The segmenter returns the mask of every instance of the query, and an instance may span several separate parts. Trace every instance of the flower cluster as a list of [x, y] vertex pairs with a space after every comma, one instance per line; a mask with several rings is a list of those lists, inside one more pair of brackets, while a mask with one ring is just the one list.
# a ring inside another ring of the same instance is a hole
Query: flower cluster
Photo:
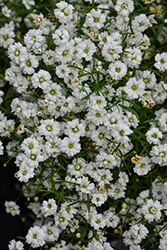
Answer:
[[[21, 184], [22, 195], [27, 199], [27, 207], [35, 217], [34, 223], [27, 232], [24, 243], [34, 248], [46, 247], [51, 250], [62, 249], [87, 249], [104, 249], [111, 250], [116, 249], [111, 240], [113, 235], [123, 238], [123, 242], [130, 250], [141, 249], [160, 249], [165, 250], [167, 245], [167, 224], [165, 223], [167, 214], [167, 187], [165, 166], [167, 165], [167, 110], [166, 106], [167, 90], [167, 51], [165, 45], [159, 50], [157, 46], [163, 43], [166, 38], [166, 29], [162, 27], [166, 21], [165, 1], [136, 1], [130, 0], [104, 1], [53, 1], [51, 10], [42, 11], [34, 0], [26, 1], [22, 0], [20, 4], [27, 15], [19, 19], [11, 4], [11, 10], [8, 5], [2, 4], [2, 13], [7, 20], [0, 30], [0, 45], [8, 56], [10, 64], [4, 71], [4, 80], [13, 94], [8, 98], [9, 92], [0, 91], [2, 112], [0, 112], [0, 136], [5, 142], [4, 146], [0, 143], [0, 155], [4, 150], [9, 160], [13, 159], [17, 169], [15, 176]], [[5, 201], [6, 211], [14, 216], [20, 213], [19, 205], [12, 201]], [[12, 240], [9, 244], [9, 250], [23, 250], [25, 245], [20, 241]], [[10, 110], [4, 103], [10, 99]], [[23, 29], [26, 25], [27, 29], [22, 35]], [[158, 35], [152, 38], [152, 32]], [[165, 33], [165, 38], [160, 37]]]

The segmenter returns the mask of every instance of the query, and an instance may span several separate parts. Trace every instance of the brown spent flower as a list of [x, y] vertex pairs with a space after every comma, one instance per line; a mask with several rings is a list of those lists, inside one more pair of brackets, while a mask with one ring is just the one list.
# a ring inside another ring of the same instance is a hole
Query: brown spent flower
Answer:
[[25, 132], [25, 129], [24, 125], [20, 124], [17, 128], [17, 134], [19, 135]]
[[106, 192], [104, 191], [106, 191], [104, 187], [99, 187], [99, 189], [98, 189], [101, 194], [102, 192], [102, 194]]
[[144, 60], [149, 60], [151, 56], [151, 52], [150, 51], [146, 51], [144, 55]]
[[143, 158], [140, 156], [139, 157], [136, 153], [135, 157], [132, 157], [131, 159], [132, 163], [136, 164], [140, 164], [140, 160]]
[[121, 227], [121, 225], [119, 226], [114, 230], [114, 234], [122, 235], [123, 231]]
[[150, 102], [147, 101], [147, 99], [144, 103], [143, 101], [143, 107], [150, 109], [152, 109], [156, 104], [154, 101]]
[[19, 41], [21, 38], [21, 32], [19, 31], [18, 30], [15, 34], [16, 37]]
[[85, 246], [76, 246], [76, 249], [74, 250], [84, 250], [85, 248]]
[[159, 47], [156, 51], [157, 53], [161, 53], [161, 49]]
[[57, 20], [58, 19], [54, 16], [50, 16], [48, 17], [51, 23], [52, 22], [56, 22]]
[[89, 37], [90, 37], [91, 40], [96, 41], [98, 40], [98, 37], [99, 33], [96, 33], [98, 32], [91, 28], [87, 30], [89, 31], [85, 34]]
[[117, 153], [118, 152], [114, 152], [113, 155], [114, 156], [116, 161], [120, 160], [118, 159], [120, 158], [116, 155]]
[[155, 10], [153, 13], [157, 16], [161, 15], [162, 11], [162, 6], [160, 4]]
[[45, 20], [44, 21], [44, 17], [43, 14], [39, 14], [41, 15], [36, 15], [35, 18], [34, 22], [36, 26], [41, 25], [43, 24]]

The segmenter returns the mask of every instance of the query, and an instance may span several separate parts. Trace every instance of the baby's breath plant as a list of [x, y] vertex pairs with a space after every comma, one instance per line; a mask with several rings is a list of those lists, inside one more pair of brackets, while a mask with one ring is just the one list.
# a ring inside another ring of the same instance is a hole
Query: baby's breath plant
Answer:
[[4, 165], [7, 169], [10, 163], [15, 170], [15, 176], [19, 184], [17, 201], [5, 201], [5, 210], [13, 216], [20, 214], [19, 200], [23, 197], [24, 203], [33, 221], [25, 236], [11, 239], [8, 246], [10, 250], [37, 249], [90, 250], [94, 249], [105, 250], [120, 249], [139, 250], [158, 249], [163, 250], [167, 249], [167, 226], [166, 222], [167, 210], [167, 139], [166, 135], [167, 129], [167, 49], [166, 45], [167, 37], [167, 2], [162, 0], [118, 0], [52, 1], [18, 0], [10, 1], [6, 0], [1, 3], [0, 51], [2, 55], [0, 76], [2, 91], [0, 91], [0, 154]]

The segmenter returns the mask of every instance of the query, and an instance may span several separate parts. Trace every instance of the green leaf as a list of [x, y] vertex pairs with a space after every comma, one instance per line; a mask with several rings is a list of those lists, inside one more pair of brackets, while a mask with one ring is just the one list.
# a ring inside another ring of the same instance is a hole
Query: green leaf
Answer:
[[158, 123], [158, 120], [151, 119], [153, 120], [149, 120], [142, 122], [145, 123], [150, 123], [151, 122]]

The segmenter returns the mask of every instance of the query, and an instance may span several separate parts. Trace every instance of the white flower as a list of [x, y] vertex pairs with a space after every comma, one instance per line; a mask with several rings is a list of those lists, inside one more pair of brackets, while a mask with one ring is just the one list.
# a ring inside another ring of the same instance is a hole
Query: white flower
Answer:
[[152, 157], [151, 159], [153, 163], [157, 163], [161, 166], [165, 166], [167, 163], [167, 145], [165, 142], [165, 144], [157, 146], [153, 146], [151, 152], [150, 150], [150, 154]]
[[17, 92], [22, 93], [20, 94], [26, 93], [27, 88], [30, 83], [24, 76], [20, 75], [18, 75], [17, 77], [16, 75], [14, 82], [13, 81], [13, 86], [16, 87]]
[[3, 150], [4, 148], [2, 142], [0, 140], [0, 155], [3, 155]]
[[60, 227], [62, 229], [66, 229], [66, 228], [69, 223], [67, 217], [68, 216], [67, 212], [62, 215], [61, 213], [56, 213], [55, 218], [54, 216], [55, 225]]
[[79, 177], [84, 175], [82, 174], [85, 174], [86, 167], [86, 163], [85, 163], [84, 159], [80, 158], [74, 158], [71, 165], [70, 163], [67, 167], [67, 171], [71, 176], [74, 175], [76, 176], [74, 177]]
[[102, 87], [102, 91], [101, 91], [104, 96], [107, 100], [111, 101], [114, 96], [115, 92], [115, 89], [111, 86], [110, 85]]
[[166, 92], [167, 87], [165, 83], [162, 81], [160, 81], [159, 84], [155, 85], [152, 93], [153, 99], [157, 104], [163, 104], [163, 103], [167, 97], [167, 90]]
[[123, 171], [119, 172], [119, 177], [118, 182], [123, 186], [127, 186], [125, 185], [129, 182], [129, 178], [127, 174], [125, 173], [127, 172], [121, 172]]
[[21, 71], [20, 67], [13, 65], [5, 71], [5, 80], [10, 82], [10, 84], [12, 84], [17, 76], [21, 75]]
[[118, 13], [119, 14], [123, 16], [128, 16], [130, 12], [133, 12], [134, 8], [134, 2], [131, 0], [117, 0], [115, 7], [114, 7], [115, 9]]
[[163, 207], [157, 199], [155, 202], [151, 199], [150, 199], [148, 200], [147, 200], [145, 204], [142, 206], [141, 211], [143, 214], [145, 219], [149, 221], [147, 222], [152, 222], [153, 220], [158, 221], [161, 217], [161, 210]]
[[112, 129], [114, 126], [113, 125], [121, 123], [123, 123], [123, 119], [122, 119], [123, 117], [122, 110], [118, 109], [119, 108], [114, 108], [111, 113], [106, 113], [104, 120], [105, 127], [106, 126], [108, 129]]
[[110, 184], [110, 188], [112, 188], [108, 190], [108, 196], [111, 197], [116, 200], [120, 198], [125, 197], [125, 192], [124, 190], [126, 189], [124, 185], [123, 187], [120, 183], [116, 182], [115, 184]]
[[58, 18], [61, 23], [66, 23], [70, 22], [73, 16], [73, 11], [74, 7], [70, 4], [68, 4], [68, 3], [64, 1], [61, 1], [55, 5], [59, 8], [58, 9], [54, 9], [54, 13], [56, 17], [57, 18]]
[[108, 72], [113, 79], [116, 80], [120, 80], [125, 76], [127, 72], [127, 68], [126, 64], [123, 63], [119, 60], [115, 61], [115, 62], [110, 64], [108, 68]]
[[167, 68], [167, 53], [165, 52], [164, 52], [160, 54], [156, 54], [155, 59], [156, 63], [154, 65], [157, 69], [161, 71], [165, 71]]
[[145, 84], [145, 88], [154, 89], [154, 88], [156, 84], [156, 77], [154, 73], [155, 72], [148, 71], [150, 70], [147, 70], [143, 71], [137, 71], [136, 74], [136, 79], [138, 80], [142, 78]]
[[5, 201], [6, 212], [11, 214], [13, 216], [21, 214], [20, 213], [20, 207], [13, 201]]
[[14, 140], [12, 141], [11, 141], [7, 144], [6, 149], [9, 157], [10, 156], [14, 156], [18, 150], [18, 142]]
[[[142, 239], [146, 238], [146, 237], [149, 232], [147, 228], [142, 224], [135, 224], [130, 227], [129, 231], [126, 230], [123, 234], [124, 239], [123, 240], [125, 244], [126, 245], [135, 246], [141, 242], [142, 240]], [[134, 249], [142, 249], [140, 248], [131, 248]]]
[[157, 177], [152, 183], [152, 194], [154, 199], [156, 200], [160, 200], [164, 198], [165, 198], [166, 201], [166, 189], [165, 185], [166, 186], [164, 182], [164, 186], [162, 182], [158, 182], [162, 180], [161, 178]]
[[30, 178], [33, 178], [35, 174], [34, 172], [34, 168], [27, 165], [25, 161], [23, 161], [20, 167], [18, 172], [16, 174], [17, 177], [20, 182], [28, 182]]
[[64, 212], [65, 214], [68, 213], [70, 220], [73, 216], [73, 215], [77, 213], [77, 208], [76, 210], [75, 205], [71, 205], [71, 204], [67, 202], [63, 202], [65, 203], [62, 203], [61, 208], [61, 210], [60, 210], [63, 216]]
[[91, 27], [96, 30], [97, 30], [103, 27], [104, 21], [105, 23], [106, 15], [100, 12], [103, 12], [99, 9], [95, 10], [96, 9], [92, 9], [91, 12], [88, 13], [86, 17], [86, 20], [84, 24], [84, 27], [88, 27], [87, 26]]
[[52, 33], [53, 42], [57, 45], [61, 45], [62, 46], [66, 43], [68, 42], [69, 38], [70, 37], [68, 32], [65, 28], [64, 26], [59, 27], [61, 28], [56, 29], [54, 33]]
[[110, 169], [112, 169], [117, 165], [115, 159], [115, 157], [111, 154], [106, 154], [108, 153], [101, 151], [103, 152], [99, 152], [99, 153], [96, 157], [96, 162], [98, 163], [99, 167]]
[[127, 48], [125, 51], [123, 59], [124, 62], [128, 67], [133, 68], [133, 67], [138, 68], [142, 60], [142, 53], [140, 49], [136, 48], [135, 48], [129, 47], [131, 48]]
[[120, 14], [121, 15], [117, 15], [116, 20], [116, 26], [118, 30], [125, 32], [128, 30], [129, 26], [128, 27], [129, 21], [130, 20], [128, 16], [123, 16]]
[[109, 210], [107, 211], [105, 211], [104, 214], [106, 223], [106, 227], [110, 227], [115, 228], [118, 224], [120, 222], [120, 218], [115, 214]]
[[67, 113], [73, 111], [73, 109], [75, 106], [75, 98], [72, 96], [70, 96], [66, 98], [63, 96], [62, 101], [61, 107], [60, 110], [62, 116]]
[[53, 65], [55, 63], [56, 59], [56, 52], [52, 50], [49, 49], [49, 50], [44, 51], [43, 55], [42, 53], [42, 58], [44, 62], [46, 65], [46, 66], [51, 65]]
[[42, 218], [43, 216], [41, 210], [41, 203], [37, 202], [36, 203], [30, 202], [29, 203], [27, 206], [36, 216], [38, 218]]
[[155, 127], [151, 128], [147, 131], [146, 136], [147, 141], [151, 144], [151, 143], [155, 144], [159, 144], [160, 143], [160, 139], [164, 138], [163, 137], [163, 135], [161, 131], [157, 128], [153, 128]]
[[152, 24], [150, 22], [149, 18], [144, 14], [139, 14], [141, 15], [137, 15], [134, 19], [133, 21], [132, 19], [132, 28], [135, 33], [137, 31], [142, 32], [146, 30], [146, 29], [152, 26]]
[[0, 123], [1, 127], [0, 128], [1, 137], [7, 136], [5, 137], [10, 137], [11, 134], [14, 130], [15, 124], [14, 120], [6, 120], [3, 122], [2, 120]]
[[2, 95], [3, 97], [4, 95], [4, 93], [1, 89], [0, 91], [0, 105], [3, 101]]
[[47, 153], [47, 154], [51, 156], [52, 154], [52, 157], [57, 157], [57, 155], [58, 155], [60, 151], [61, 139], [59, 137], [55, 136], [53, 137], [51, 137], [47, 138], [47, 140], [44, 146], [45, 150]]
[[72, 60], [74, 49], [71, 43], [69, 42], [65, 42], [67, 43], [63, 44], [63, 46], [59, 45], [61, 46], [56, 47], [55, 54], [56, 61], [59, 62], [63, 63], [70, 62]]
[[167, 237], [162, 238], [160, 240], [159, 249], [161, 250], [165, 250], [167, 246]]
[[14, 39], [12, 39], [16, 36], [15, 35], [13, 31], [14, 28], [9, 26], [11, 25], [9, 24], [5, 24], [5, 26], [1, 28], [0, 29], [0, 46], [3, 46], [4, 48], [8, 48], [9, 45], [14, 43]]
[[14, 239], [10, 241], [8, 246], [9, 250], [24, 250], [24, 244], [20, 241], [15, 241]]
[[104, 228], [106, 224], [105, 217], [101, 214], [100, 213], [95, 215], [91, 218], [91, 219], [90, 223], [93, 228], [98, 230], [100, 228]]
[[91, 162], [87, 165], [86, 170], [85, 172], [90, 175], [90, 176], [96, 180], [96, 179], [98, 175], [98, 164], [94, 162]]
[[3, 6], [2, 9], [2, 14], [7, 17], [10, 17], [11, 12], [10, 8], [9, 10], [7, 6]]
[[104, 120], [104, 115], [107, 113], [105, 109], [97, 110], [95, 110], [91, 108], [90, 110], [89, 108], [89, 111], [86, 116], [87, 120], [91, 121], [92, 122], [96, 125], [99, 126], [97, 125], [103, 124]]
[[47, 241], [53, 242], [58, 240], [59, 235], [60, 233], [60, 229], [56, 226], [52, 223], [54, 222], [48, 222], [48, 223], [42, 226], [43, 232], [44, 230], [45, 238], [43, 238]]
[[90, 183], [90, 180], [89, 182], [88, 177], [82, 177], [81, 179], [81, 177], [77, 179], [76, 184], [77, 184], [76, 186], [76, 190], [78, 191], [82, 191], [80, 192], [88, 194], [91, 193], [91, 190], [94, 189], [94, 183]]
[[99, 169], [97, 172], [97, 178], [95, 179], [98, 183], [98, 186], [103, 187], [107, 184], [110, 184], [110, 182], [113, 178], [112, 177], [112, 172], [111, 174], [110, 170], [106, 169]]
[[153, 165], [150, 164], [151, 162], [150, 158], [146, 156], [147, 157], [142, 157], [141, 161], [140, 159], [140, 164], [135, 164], [135, 166], [133, 170], [139, 175], [142, 176], [140, 175], [145, 175], [151, 170], [151, 166]]
[[25, 6], [27, 10], [28, 9], [29, 10], [34, 4], [35, 6], [35, 1], [33, 0], [22, 0], [22, 2]]
[[149, 195], [149, 190], [147, 190], [149, 189], [145, 190], [139, 193], [139, 195], [136, 200], [137, 200], [137, 204], [140, 205], [144, 205], [142, 204], [146, 203], [147, 199], [148, 201]]
[[81, 148], [81, 146], [79, 142], [78, 143], [78, 139], [72, 137], [68, 138], [70, 137], [66, 137], [62, 140], [61, 147], [61, 151], [62, 151], [68, 155], [68, 156], [72, 156], [75, 155], [75, 154], [80, 152]]
[[126, 47], [134, 47], [132, 46], [139, 47], [141, 45], [141, 41], [142, 37], [143, 37], [141, 32], [134, 32], [129, 34], [128, 33], [126, 40], [128, 46]]
[[126, 111], [126, 116], [123, 117], [123, 119], [125, 122], [129, 127], [134, 127], [135, 129], [138, 125], [139, 121], [136, 116], [137, 115], [135, 115], [128, 111]]
[[48, 34], [55, 29], [55, 27], [53, 23], [49, 20], [45, 18], [46, 19], [43, 19], [43, 15], [41, 13], [40, 16], [36, 15], [35, 18], [34, 22], [36, 22], [36, 19], [38, 19], [38, 16], [43, 22], [44, 23], [40, 24], [39, 29], [40, 29], [42, 30], [42, 34], [46, 35], [50, 35]]
[[119, 147], [119, 149], [123, 155], [128, 154], [126, 153], [130, 152], [133, 147], [133, 145], [129, 140], [128, 142], [122, 143]]
[[38, 226], [33, 226], [35, 227], [31, 227], [28, 231], [27, 235], [26, 236], [26, 242], [32, 246], [34, 248], [40, 247], [44, 245], [45, 243], [44, 237], [45, 238], [44, 230]]
[[49, 86], [50, 88], [51, 82], [52, 84], [51, 80], [51, 76], [49, 72], [45, 70], [42, 70], [42, 69], [37, 72], [39, 73], [34, 73], [31, 79], [31, 81], [33, 85], [35, 88], [39, 87], [43, 89], [44, 90], [46, 90]]
[[37, 68], [39, 64], [38, 60], [36, 56], [29, 53], [28, 53], [24, 55], [21, 55], [20, 58], [20, 62], [21, 62], [20, 66], [23, 71], [23, 73], [28, 74], [33, 74], [35, 72], [34, 68]]
[[[24, 19], [25, 25], [26, 23], [27, 28], [32, 28], [34, 25], [35, 20], [36, 16], [36, 14], [34, 13], [29, 13]], [[25, 1], [27, 0], [23, 0]]]
[[132, 132], [133, 134], [133, 132], [129, 127], [128, 125], [121, 123], [119, 124], [117, 124], [113, 125], [112, 134], [115, 140], [122, 143], [125, 143], [131, 139], [128, 138], [128, 134], [129, 136]]
[[96, 129], [92, 135], [91, 134], [91, 139], [97, 143], [97, 145], [106, 147], [108, 141], [107, 140], [107, 139], [111, 139], [111, 137], [110, 133], [105, 126], [99, 126], [97, 130]]
[[44, 200], [42, 204], [42, 207], [41, 207], [43, 215], [46, 217], [52, 215], [54, 215], [55, 214], [57, 210], [57, 206], [55, 201], [52, 197], [52, 199], [47, 200], [49, 201]]
[[96, 47], [93, 42], [89, 39], [82, 41], [76, 46], [77, 54], [78, 58], [85, 58], [86, 61], [88, 61], [92, 60], [92, 56], [96, 50]]
[[120, 58], [120, 55], [118, 54], [122, 53], [122, 47], [119, 45], [120, 44], [114, 41], [111, 40], [107, 41], [104, 45], [102, 50], [102, 54], [104, 57], [106, 61], [113, 62], [117, 59]]
[[38, 130], [40, 135], [45, 135], [46, 138], [58, 136], [60, 131], [60, 127], [59, 122], [55, 121], [52, 119], [44, 119], [46, 120], [41, 120], [41, 124], [42, 125], [38, 126]]
[[131, 77], [133, 78], [130, 78], [128, 82], [127, 82], [125, 87], [122, 89], [126, 92], [129, 99], [133, 99], [137, 98], [145, 93], [145, 85], [143, 81], [141, 79], [137, 81], [135, 77]]
[[160, 128], [163, 132], [167, 132], [167, 113], [165, 112], [162, 114], [161, 115], [158, 120], [159, 120], [158, 124], [160, 127]]
[[78, 139], [79, 139], [80, 136], [84, 136], [85, 132], [85, 127], [81, 121], [80, 123], [78, 119], [73, 119], [75, 120], [69, 121], [67, 122], [65, 128], [64, 133], [70, 137], [72, 137]]
[[98, 37], [99, 39], [99, 45], [104, 45], [107, 41], [109, 36], [107, 32], [105, 31], [103, 32], [101, 32]]
[[24, 37], [24, 43], [25, 43], [28, 50], [32, 50], [32, 51], [39, 48], [40, 47], [45, 43], [45, 38], [46, 37], [42, 36], [42, 31], [39, 29], [32, 29], [28, 31]]
[[64, 63], [60, 64], [60, 65], [56, 67], [56, 75], [60, 78], [68, 79], [69, 75], [71, 70], [70, 69], [66, 63]]
[[103, 194], [99, 193], [94, 193], [92, 196], [92, 200], [91, 198], [92, 203], [96, 205], [96, 206], [100, 206], [106, 202], [107, 198], [108, 198], [106, 193]]
[[97, 95], [93, 93], [90, 97], [90, 98], [87, 102], [88, 106], [96, 110], [100, 110], [105, 107], [107, 103], [104, 96], [102, 95], [103, 94]]
[[36, 149], [39, 149], [39, 142], [34, 138], [36, 137], [28, 137], [24, 139], [21, 145], [20, 144], [21, 149], [25, 151], [25, 153], [29, 154], [33, 152], [34, 151], [36, 151]]

